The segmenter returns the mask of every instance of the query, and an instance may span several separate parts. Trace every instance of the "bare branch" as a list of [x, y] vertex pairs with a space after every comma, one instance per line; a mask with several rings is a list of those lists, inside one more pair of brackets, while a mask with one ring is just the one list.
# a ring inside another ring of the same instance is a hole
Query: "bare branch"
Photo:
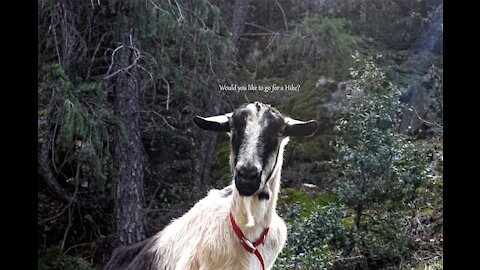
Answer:
[[185, 7], [182, 7], [184, 10], [189, 12], [199, 20], [202, 24], [204, 29], [206, 29], [213, 30], [209, 28], [204, 21], [197, 13], [198, 12], [196, 12]]
[[130, 46], [128, 46], [120, 45], [120, 46], [116, 48], [112, 54], [112, 62], [107, 73], [108, 74], [111, 69], [111, 68], [113, 65], [114, 54], [120, 49], [124, 47], [126, 47], [134, 50], [135, 58], [133, 61], [133, 63], [126, 67], [118, 70], [111, 74], [105, 76], [102, 80], [107, 80], [117, 75], [122, 72], [126, 72], [138, 65], [137, 64], [138, 61], [141, 57], [141, 53], [140, 55], [139, 50], [134, 47]]
[[240, 37], [249, 36], [271, 36], [276, 35], [287, 36], [289, 35], [278, 33], [273, 32], [271, 33], [244, 33], [239, 35]]
[[178, 9], [180, 16], [177, 20], [178, 22], [182, 22], [181, 21], [184, 17], [181, 11], [181, 10], [180, 6], [176, 0], [174, 0], [175, 3]]
[[[148, 110], [146, 111], [141, 111], [139, 112], [148, 113], [152, 113], [160, 117], [167, 126], [172, 132], [175, 136], [185, 141], [190, 142], [191, 142], [191, 139], [186, 132], [175, 127], [168, 122], [164, 116], [157, 112], [152, 110]], [[152, 121], [156, 126], [155, 121], [154, 121], [152, 117]]]
[[[167, 87], [167, 97], [166, 110], [169, 110], [169, 106], [170, 92], [170, 85], [168, 81], [163, 77], [161, 79], [166, 83]], [[162, 117], [163, 119], [163, 116]]]
[[81, 165], [77, 163], [76, 173], [75, 178], [75, 190], [69, 202], [60, 212], [53, 216], [42, 220], [38, 222], [39, 225], [43, 224], [49, 221], [57, 218], [61, 216], [65, 211], [65, 210], [69, 209], [69, 215], [71, 215], [70, 212], [70, 208], [75, 200], [78, 192], [78, 190], [80, 179], [79, 180], [80, 167]]
[[164, 122], [168, 127], [174, 131], [183, 133], [184, 132], [180, 130], [171, 125], [165, 118], [164, 116], [155, 111], [151, 110], [147, 111], [142, 111], [140, 112], [153, 113], [158, 116], [161, 117]]
[[431, 122], [424, 119], [420, 117], [417, 111], [412, 107], [407, 109], [414, 112], [415, 112], [416, 115], [419, 120], [427, 124], [432, 126], [436, 126], [443, 129], [443, 126], [437, 123]]
[[72, 217], [71, 208], [68, 208], [68, 223], [66, 228], [65, 231], [62, 242], [61, 243], [60, 248], [63, 252], [64, 247], [68, 234], [69, 231], [72, 226], [72, 220], [71, 222]]
[[99, 41], [93, 54], [91, 59], [90, 64], [87, 71], [86, 80], [88, 80], [90, 78], [91, 70], [96, 55], [105, 36], [109, 33], [107, 32], [101, 36]]
[[288, 31], [288, 27], [286, 17], [283, 9], [280, 4], [277, 0], [275, 0], [276, 5], [277, 4], [280, 9], [281, 10], [284, 22], [286, 31]]
[[109, 74], [112, 67], [113, 67], [114, 63], [114, 57], [117, 51], [124, 47], [124, 46], [122, 43], [121, 45], [114, 49], [111, 56], [111, 63], [106, 73], [107, 74]]
[[269, 29], [259, 25], [252, 23], [248, 23], [248, 22], [244, 24], [249, 25], [263, 30], [267, 31], [271, 33], [274, 33], [275, 31]]
[[274, 33], [269, 39], [267, 46], [266, 45], [265, 50], [268, 50], [272, 45], [275, 41], [277, 36], [279, 36], [279, 33]]
[[55, 98], [52, 97], [47, 109], [46, 125], [47, 127], [44, 133], [40, 136], [39, 140], [40, 148], [39, 159], [39, 163], [43, 178], [48, 189], [54, 196], [68, 204], [73, 204], [88, 209], [92, 208], [96, 208], [90, 201], [82, 200], [78, 197], [76, 192], [73, 194], [63, 188], [58, 182], [54, 173], [52, 169], [52, 165], [54, 165], [54, 161], [50, 159], [50, 154], [53, 153], [53, 141], [52, 137], [55, 135], [49, 131], [52, 124], [52, 119], [54, 115], [55, 101], [54, 103]]
[[208, 53], [209, 57], [209, 63], [210, 71], [214, 74], [217, 79], [218, 82], [218, 75], [214, 72], [212, 62], [212, 54], [210, 48], [210, 46], [207, 46], [207, 48], [209, 55]]
[[78, 247], [87, 245], [91, 245], [93, 243], [79, 243], [81, 244], [77, 244], [70, 247], [65, 251], [64, 250], [63, 254], [66, 254], [71, 250]]

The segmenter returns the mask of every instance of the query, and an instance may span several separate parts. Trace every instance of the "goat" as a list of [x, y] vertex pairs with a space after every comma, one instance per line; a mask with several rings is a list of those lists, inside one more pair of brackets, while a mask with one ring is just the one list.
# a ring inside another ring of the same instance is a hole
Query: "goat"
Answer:
[[220, 190], [214, 189], [210, 190], [207, 196], [199, 201], [183, 216], [173, 221], [159, 233], [144, 241], [128, 247], [120, 247], [115, 250], [110, 260], [104, 269], [140, 269], [151, 270], [220, 269], [271, 269], [286, 240], [287, 232], [286, 225], [276, 212], [276, 204], [279, 191], [284, 149], [291, 136], [309, 136], [314, 134], [318, 128], [318, 122], [314, 120], [305, 122], [282, 116], [280, 112], [271, 106], [258, 102], [242, 105], [231, 113], [204, 118], [197, 115], [193, 120], [197, 126], [205, 130], [227, 133], [230, 137], [230, 164], [233, 175], [232, 184]]

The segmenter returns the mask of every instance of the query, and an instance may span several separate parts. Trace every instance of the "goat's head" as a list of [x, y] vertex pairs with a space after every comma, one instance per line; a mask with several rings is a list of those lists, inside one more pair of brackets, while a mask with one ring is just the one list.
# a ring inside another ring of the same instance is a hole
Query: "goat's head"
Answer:
[[193, 119], [196, 125], [205, 130], [220, 132], [226, 132], [230, 135], [231, 141], [231, 164], [234, 176], [236, 188], [242, 196], [252, 196], [262, 190], [274, 170], [282, 142], [290, 136], [310, 136], [314, 134], [318, 128], [318, 122], [314, 120], [304, 122], [285, 117], [276, 109], [271, 106], [258, 102], [242, 105], [231, 113], [206, 118], [197, 116]]

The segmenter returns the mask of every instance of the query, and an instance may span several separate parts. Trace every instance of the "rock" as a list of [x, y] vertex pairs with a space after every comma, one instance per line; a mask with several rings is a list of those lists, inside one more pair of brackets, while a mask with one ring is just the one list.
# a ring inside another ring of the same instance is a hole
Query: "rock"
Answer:
[[327, 78], [323, 76], [321, 76], [317, 81], [315, 87], [323, 86], [330, 83], [334, 83], [335, 81], [335, 80], [331, 78]]
[[422, 78], [419, 83], [417, 83], [410, 85], [402, 96], [401, 101], [406, 104], [406, 109], [404, 112], [400, 125], [400, 131], [414, 134], [422, 130], [426, 130], [432, 127], [441, 127], [441, 123], [443, 122], [443, 91], [442, 70], [432, 65], [425, 75]]
[[345, 81], [337, 83], [337, 90], [333, 92], [330, 100], [320, 105], [322, 107], [326, 108], [327, 112], [330, 117], [336, 113], [340, 111], [347, 106], [348, 99], [352, 99], [355, 100], [363, 97], [363, 90], [359, 89], [354, 85], [353, 81]]
[[316, 188], [317, 186], [313, 184], [307, 183], [303, 183], [303, 186], [309, 188]]

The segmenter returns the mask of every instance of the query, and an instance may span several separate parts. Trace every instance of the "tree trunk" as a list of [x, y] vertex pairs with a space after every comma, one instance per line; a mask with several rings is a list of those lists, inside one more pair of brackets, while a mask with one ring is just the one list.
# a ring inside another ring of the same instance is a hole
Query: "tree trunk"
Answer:
[[129, 68], [135, 60], [136, 56], [134, 50], [127, 46], [131, 45], [129, 32], [131, 28], [125, 9], [120, 8], [119, 16], [122, 24], [120, 36], [120, 40], [125, 46], [117, 52], [116, 61], [116, 70], [124, 70], [117, 75], [115, 88], [114, 109], [114, 113], [120, 124], [116, 129], [115, 140], [114, 163], [115, 193], [115, 202], [116, 240], [121, 244], [127, 245], [141, 241], [146, 238], [146, 217], [144, 211], [144, 190], [143, 185], [144, 175], [145, 153], [141, 138], [140, 129], [139, 101], [140, 97], [138, 87], [138, 72], [136, 67]]
[[[194, 171], [202, 193], [199, 197], [200, 198], [204, 196], [208, 190], [210, 183], [211, 167], [216, 143], [217, 133], [200, 130], [195, 140], [194, 155], [193, 163], [194, 161]], [[223, 109], [223, 103], [220, 102], [220, 96], [218, 91], [209, 91], [203, 107], [208, 110], [201, 113], [204, 116], [211, 116], [219, 114]]]
[[[368, 180], [366, 174], [365, 176], [365, 171], [364, 167], [363, 162], [360, 162], [360, 179], [356, 181], [361, 183], [360, 184], [360, 193], [363, 197], [364, 196], [367, 186], [366, 186]], [[363, 214], [364, 206], [364, 202], [360, 201], [357, 205], [356, 209], [355, 224], [358, 231], [360, 231], [361, 222], [361, 218]]]
[[195, 149], [196, 155], [195, 153], [194, 165], [195, 173], [197, 177], [200, 188], [202, 192], [202, 198], [206, 193], [210, 184], [211, 167], [216, 140], [216, 134], [212, 133], [208, 133], [205, 131], [199, 131], [205, 134], [199, 134], [196, 145]]
[[363, 204], [358, 204], [356, 208], [355, 224], [358, 232], [359, 230], [360, 232], [361, 218], [363, 211]]
[[266, 4], [267, 5], [268, 23], [268, 28], [273, 28], [272, 25], [273, 27], [274, 10], [274, 0], [268, 0]]
[[72, 82], [76, 82], [76, 76], [77, 60], [79, 56], [85, 48], [81, 44], [77, 28], [79, 24], [80, 9], [81, 9], [79, 1], [71, 0], [65, 0], [56, 2], [55, 8], [51, 15], [52, 17], [52, 25], [56, 25], [53, 32], [57, 53], [57, 56], [60, 64], [65, 73]]
[[235, 0], [234, 5], [234, 10], [232, 24], [232, 41], [238, 49], [239, 45], [239, 36], [243, 33], [248, 14], [249, 0]]

